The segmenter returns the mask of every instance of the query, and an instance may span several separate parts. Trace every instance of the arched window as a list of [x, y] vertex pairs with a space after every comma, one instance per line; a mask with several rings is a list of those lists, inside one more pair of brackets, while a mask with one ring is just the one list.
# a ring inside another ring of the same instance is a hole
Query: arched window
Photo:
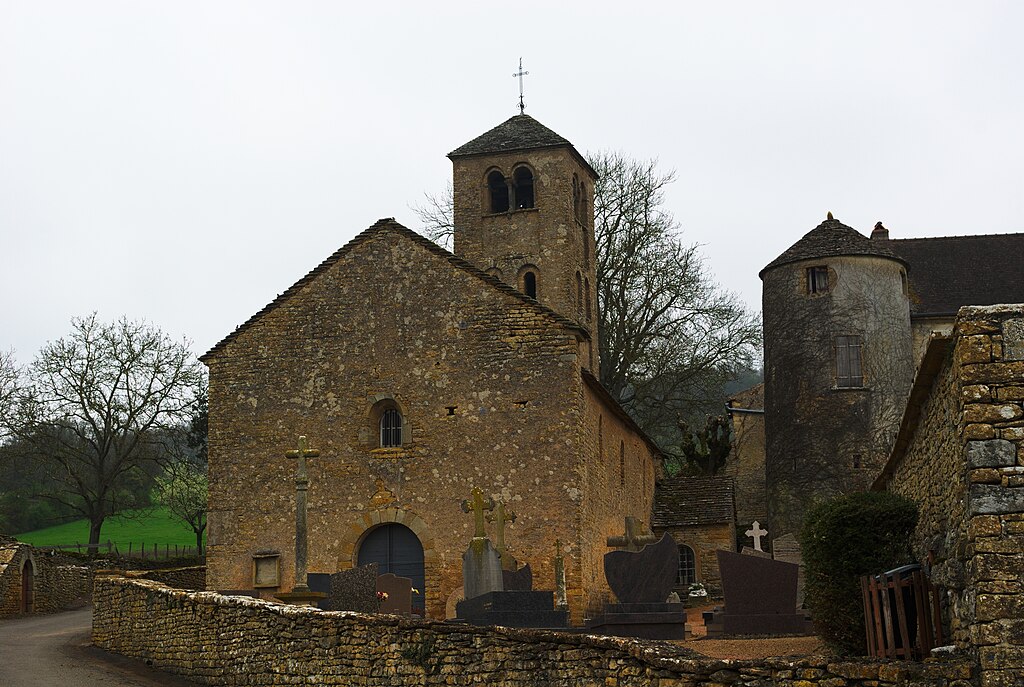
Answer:
[[619, 470], [619, 481], [620, 487], [625, 487], [625, 456], [624, 441], [620, 441]]
[[575, 275], [576, 283], [576, 296], [577, 310], [582, 312], [583, 308], [583, 285], [581, 273], [578, 270]]
[[573, 215], [578, 223], [580, 220], [580, 194], [579, 183], [577, 175], [573, 173], [572, 182], [572, 191]]
[[526, 271], [523, 276], [523, 290], [525, 294], [535, 299], [537, 298], [537, 280], [535, 272], [531, 271]]
[[591, 292], [590, 287], [589, 278], [585, 278], [585, 307], [586, 319], [589, 323], [592, 317], [591, 298]]
[[533, 208], [535, 204], [534, 193], [534, 178], [530, 169], [524, 166], [520, 166], [513, 171], [513, 186], [515, 209], [526, 209]]
[[499, 170], [494, 170], [488, 174], [487, 181], [490, 206], [490, 212], [495, 213], [507, 212], [510, 207], [508, 185], [503, 174]]
[[586, 226], [588, 223], [587, 219], [589, 211], [588, 208], [588, 194], [586, 184], [581, 181], [580, 188], [580, 214], [578, 219], [582, 225]]
[[683, 585], [687, 586], [697, 581], [696, 573], [695, 556], [694, 551], [688, 546], [684, 544], [678, 545], [679, 555], [677, 585]]
[[382, 414], [379, 421], [380, 439], [380, 447], [398, 447], [402, 445], [402, 417], [399, 411], [395, 408], [388, 408]]

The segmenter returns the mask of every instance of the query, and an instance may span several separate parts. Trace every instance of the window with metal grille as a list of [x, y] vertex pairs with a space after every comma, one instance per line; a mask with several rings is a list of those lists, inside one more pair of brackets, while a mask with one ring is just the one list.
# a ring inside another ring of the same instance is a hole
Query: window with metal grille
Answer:
[[806, 274], [807, 280], [807, 294], [826, 293], [829, 289], [828, 268], [824, 266], [815, 266], [807, 268]]
[[380, 447], [397, 447], [402, 445], [402, 417], [398, 410], [392, 408], [384, 411], [380, 419]]
[[690, 585], [697, 581], [696, 574], [695, 555], [692, 549], [684, 544], [678, 545], [679, 555], [679, 562], [677, 582], [678, 585]]
[[862, 346], [861, 337], [857, 335], [844, 335], [835, 337], [836, 363], [836, 387], [841, 388], [851, 388], [862, 387], [864, 383], [861, 352]]

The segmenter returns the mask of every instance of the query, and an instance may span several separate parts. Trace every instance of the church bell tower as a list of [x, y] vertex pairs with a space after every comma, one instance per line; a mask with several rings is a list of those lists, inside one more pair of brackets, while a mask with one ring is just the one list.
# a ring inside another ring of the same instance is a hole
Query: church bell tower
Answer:
[[521, 113], [452, 151], [454, 199], [454, 253], [562, 315], [578, 323], [591, 334], [592, 369], [597, 370], [597, 312], [593, 196], [597, 174], [568, 141], [529, 116]]

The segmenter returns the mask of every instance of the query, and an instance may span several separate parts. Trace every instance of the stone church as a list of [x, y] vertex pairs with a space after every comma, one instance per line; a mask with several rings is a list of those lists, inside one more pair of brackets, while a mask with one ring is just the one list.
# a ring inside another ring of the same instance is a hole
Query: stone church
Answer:
[[321, 454], [309, 460], [308, 524], [310, 573], [331, 573], [369, 562], [414, 579], [415, 604], [427, 617], [444, 618], [461, 594], [461, 557], [473, 534], [472, 518], [459, 507], [476, 486], [517, 514], [505, 535], [509, 550], [520, 564], [531, 564], [536, 588], [553, 589], [556, 540], [565, 556], [568, 601], [574, 623], [609, 596], [601, 564], [608, 536], [622, 533], [624, 516], [649, 518], [660, 453], [600, 384], [592, 200], [596, 174], [570, 142], [527, 115], [517, 115], [453, 151], [455, 250], [450, 253], [388, 218], [376, 222], [305, 275], [201, 357], [210, 373], [208, 587], [220, 590], [258, 588], [267, 598], [294, 585], [295, 461], [285, 457], [302, 433]]

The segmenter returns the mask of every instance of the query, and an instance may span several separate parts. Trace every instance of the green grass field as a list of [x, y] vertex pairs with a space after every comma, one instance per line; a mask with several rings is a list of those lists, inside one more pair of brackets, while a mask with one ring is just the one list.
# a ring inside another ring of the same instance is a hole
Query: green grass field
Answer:
[[[123, 552], [128, 551], [129, 541], [136, 551], [143, 542], [150, 549], [157, 543], [162, 551], [166, 544], [184, 546], [196, 546], [195, 535], [187, 525], [162, 508], [154, 508], [130, 512], [128, 517], [108, 517], [101, 528], [100, 542], [105, 543], [109, 539]], [[37, 546], [49, 546], [88, 542], [89, 525], [87, 520], [83, 519], [51, 527], [14, 535], [18, 540]]]

